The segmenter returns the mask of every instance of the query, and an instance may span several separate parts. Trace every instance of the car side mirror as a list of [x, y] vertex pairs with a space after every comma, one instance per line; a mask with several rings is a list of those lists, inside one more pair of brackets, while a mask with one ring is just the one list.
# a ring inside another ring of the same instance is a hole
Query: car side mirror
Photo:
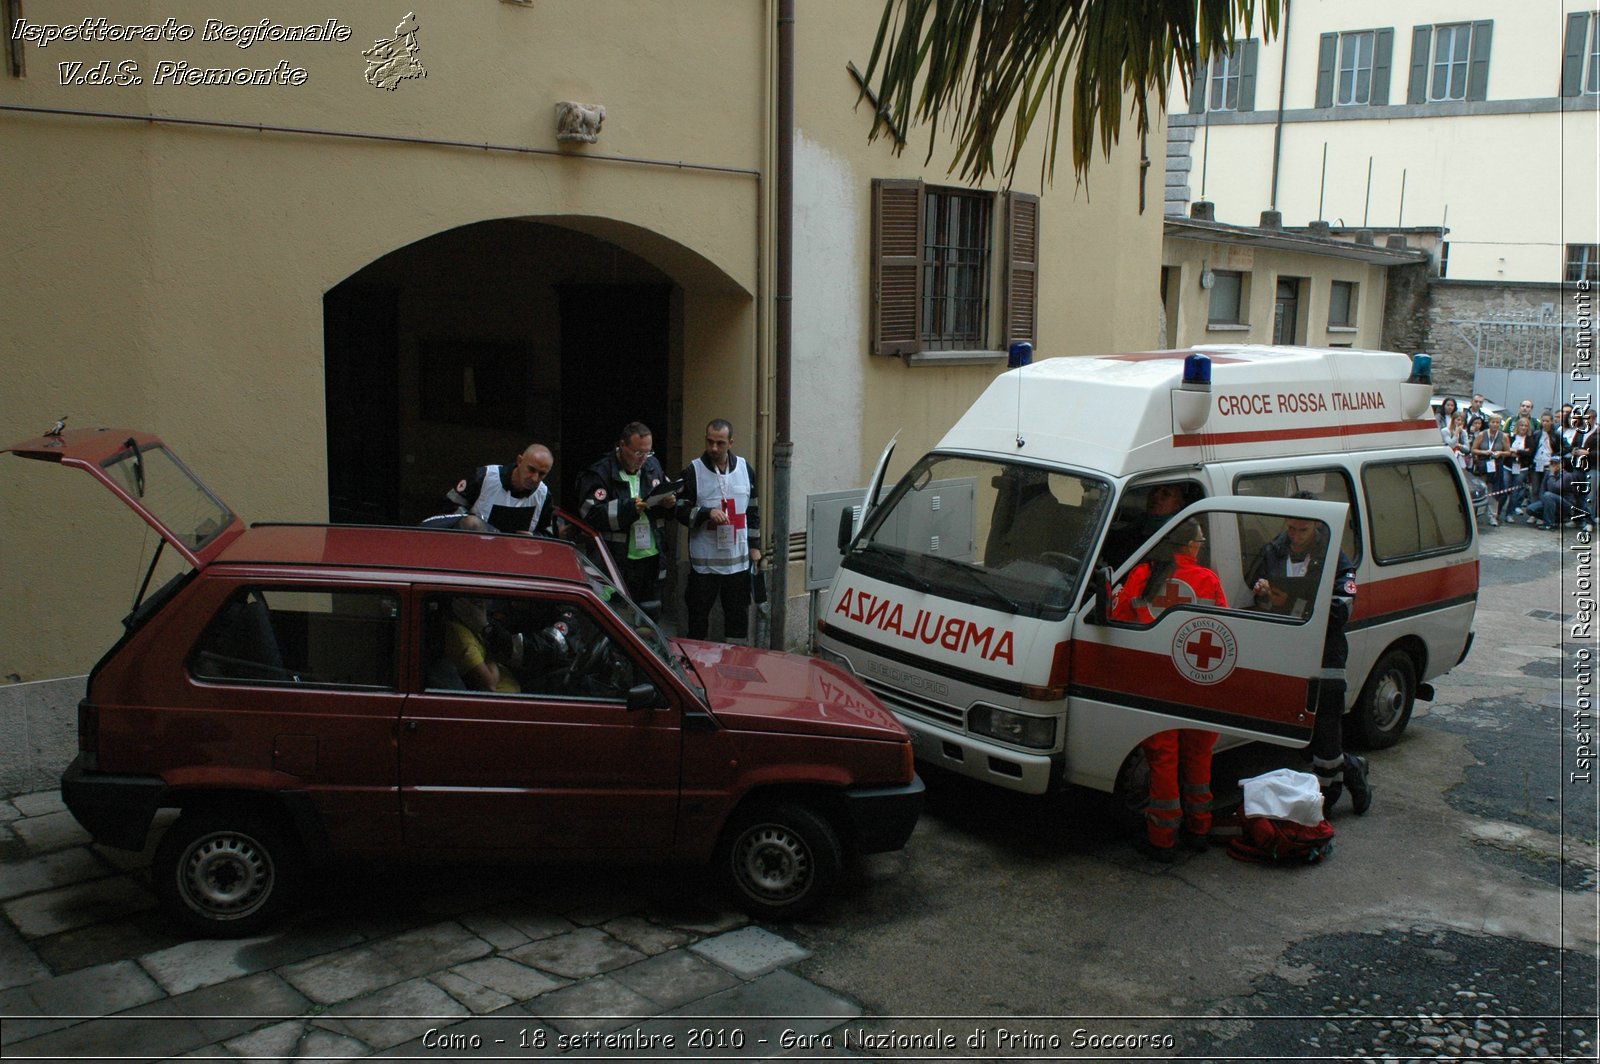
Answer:
[[660, 692], [654, 684], [646, 682], [635, 685], [629, 688], [626, 694], [626, 708], [630, 711], [651, 709], [660, 707], [664, 705]]
[[1108, 623], [1109, 602], [1111, 593], [1112, 570], [1106, 566], [1099, 566], [1092, 571], [1090, 581], [1090, 591], [1092, 598], [1088, 619], [1090, 623], [1103, 626]]

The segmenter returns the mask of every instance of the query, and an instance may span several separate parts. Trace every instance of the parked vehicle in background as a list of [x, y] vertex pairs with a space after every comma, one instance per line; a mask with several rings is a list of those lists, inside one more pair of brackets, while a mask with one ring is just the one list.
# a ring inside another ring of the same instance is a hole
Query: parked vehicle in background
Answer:
[[[909, 727], [921, 761], [1004, 787], [1037, 794], [1066, 783], [1117, 791], [1142, 764], [1137, 744], [1160, 730], [1197, 726], [1222, 732], [1224, 745], [1252, 739], [1297, 746], [1309, 741], [1335, 557], [1342, 551], [1357, 564], [1359, 591], [1350, 624], [1348, 737], [1369, 747], [1390, 745], [1404, 732], [1416, 697], [1432, 698], [1431, 680], [1462, 660], [1471, 643], [1478, 582], [1477, 541], [1462, 475], [1428, 416], [1428, 367], [1397, 353], [1235, 346], [1047, 360], [1000, 375], [941, 441], [879, 500], [887, 451], [869, 488], [860, 529], [841, 528], [842, 559], [817, 625], [819, 655], [853, 671]], [[1125, 623], [1108, 617], [1110, 592], [1143, 561], [1159, 561], [1163, 535], [1190, 516], [1201, 519], [1208, 541], [1199, 562], [1221, 577], [1226, 606], [1174, 581], [1152, 597], [1153, 623]], [[1290, 517], [1313, 521], [1321, 530], [1308, 571], [1323, 574], [1315, 592], [1284, 615], [1256, 611], [1248, 576], [1257, 557]]]
[[711, 860], [742, 905], [763, 918], [795, 917], [823, 902], [847, 854], [901, 848], [920, 814], [922, 791], [906, 730], [854, 677], [807, 657], [668, 637], [571, 543], [527, 536], [364, 526], [244, 524], [154, 435], [101, 429], [26, 440], [8, 450], [93, 475], [162, 535], [149, 572], [165, 548], [187, 562], [185, 570], [135, 604], [120, 640], [93, 669], [78, 713], [80, 752], [61, 780], [66, 806], [100, 844], [140, 850], [160, 808], [181, 809], [154, 854], [155, 888], [168, 914], [197, 934], [239, 937], [257, 931], [288, 904], [308, 865], [332, 859], [409, 858], [642, 862]]

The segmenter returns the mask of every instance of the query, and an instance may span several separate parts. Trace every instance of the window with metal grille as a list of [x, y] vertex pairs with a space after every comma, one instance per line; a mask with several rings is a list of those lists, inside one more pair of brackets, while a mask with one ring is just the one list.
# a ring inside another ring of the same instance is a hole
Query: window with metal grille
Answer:
[[[910, 355], [928, 352], [985, 352], [1001, 349], [1016, 341], [1036, 341], [1039, 197], [1014, 191], [1001, 194], [925, 185], [918, 180], [878, 179], [873, 182], [872, 277], [872, 353]], [[991, 315], [992, 293], [998, 293], [999, 315]], [[994, 329], [992, 318], [999, 317], [999, 330]]]
[[1212, 324], [1243, 324], [1244, 292], [1244, 274], [1239, 271], [1215, 270], [1210, 292], [1208, 322]]
[[925, 350], [976, 349], [986, 341], [988, 307], [990, 226], [993, 197], [943, 189], [928, 189], [924, 198], [924, 225], [922, 285], [922, 339]]

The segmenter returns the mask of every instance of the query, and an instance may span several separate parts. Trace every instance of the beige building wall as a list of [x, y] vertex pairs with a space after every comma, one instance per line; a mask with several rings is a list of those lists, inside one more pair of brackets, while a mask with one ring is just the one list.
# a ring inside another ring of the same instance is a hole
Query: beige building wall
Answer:
[[[1600, 241], [1596, 96], [1563, 101], [1560, 92], [1566, 13], [1594, 10], [1586, 0], [1514, 5], [1488, 0], [1437, 0], [1404, 6], [1372, 0], [1296, 0], [1289, 19], [1287, 83], [1282, 77], [1285, 37], [1260, 44], [1253, 113], [1190, 115], [1182, 88], [1174, 96], [1173, 111], [1196, 124], [1189, 178], [1190, 195], [1200, 199], [1202, 153], [1206, 168], [1205, 198], [1215, 203], [1217, 221], [1253, 226], [1270, 203], [1273, 140], [1280, 90], [1285, 110], [1276, 202], [1286, 225], [1302, 226], [1320, 217], [1336, 226], [1449, 226], [1449, 277], [1496, 281], [1560, 281], [1566, 244]], [[1493, 21], [1486, 101], [1454, 104], [1406, 104], [1414, 25]], [[1394, 31], [1389, 99], [1387, 108], [1315, 107], [1320, 35], [1386, 29]]]
[[[510, 4], [477, 0], [415, 0], [417, 57], [427, 74], [381, 90], [366, 82], [362, 51], [391, 36], [404, 7], [284, 0], [265, 16], [282, 25], [337, 21], [351, 31], [347, 42], [201, 41], [206, 20], [233, 17], [230, 9], [181, 0], [100, 5], [83, 0], [28, 0], [25, 15], [36, 26], [77, 25], [87, 17], [196, 27], [191, 41], [23, 44], [26, 77], [0, 76], [0, 180], [10, 219], [0, 257], [0, 327], [8, 373], [0, 398], [1, 446], [43, 432], [64, 412], [71, 427], [126, 426], [157, 430], [247, 520], [325, 520], [329, 472], [324, 297], [347, 280], [389, 283], [401, 293], [394, 364], [407, 452], [397, 457], [401, 494], [420, 505], [473, 465], [503, 460], [549, 416], [583, 403], [608, 427], [629, 417], [598, 396], [558, 391], [560, 331], [552, 320], [552, 284], [625, 281], [671, 285], [669, 422], [655, 445], [670, 469], [697, 455], [705, 419], [732, 418], [740, 451], [757, 457], [768, 487], [772, 427], [771, 254], [773, 4], [723, 0], [643, 5], [631, 0]], [[945, 183], [946, 147], [924, 169], [921, 138], [896, 159], [883, 142], [870, 145], [846, 62], [865, 67], [877, 18], [869, 6], [831, 0], [800, 5], [798, 31], [793, 529], [802, 530], [804, 495], [863, 483], [884, 439], [901, 428], [904, 462], [936, 439], [1004, 364], [920, 367], [867, 354], [870, 179], [920, 175]], [[0, 677], [35, 680], [85, 671], [116, 637], [153, 545], [142, 526], [84, 478], [7, 457], [0, 475]], [[1040, 355], [1148, 347], [1156, 338], [1160, 187], [1153, 175], [1145, 214], [1138, 213], [1139, 146], [1131, 135], [1109, 162], [1097, 160], [1087, 198], [1065, 167], [1045, 190], [1034, 160], [1023, 165], [1016, 187], [1043, 193]], [[419, 358], [429, 334], [464, 331], [525, 344], [537, 378], [525, 431], [429, 425], [418, 410]], [[151, 84], [160, 62], [304, 71], [303, 83], [265, 86]], [[560, 99], [606, 106], [599, 143], [558, 146], [553, 108]], [[135, 64], [143, 85], [63, 84], [59, 64], [100, 62]], [[17, 108], [153, 116], [173, 123], [22, 111]], [[354, 395], [336, 403], [334, 417], [359, 417], [363, 403]], [[557, 477], [596, 456], [560, 454]]]
[[[1253, 343], [1273, 343], [1276, 293], [1279, 278], [1299, 279], [1298, 330], [1292, 342], [1316, 347], [1341, 346], [1380, 350], [1387, 276], [1386, 267], [1346, 258], [1231, 243], [1169, 236], [1163, 246], [1163, 267], [1168, 270], [1168, 313], [1177, 315], [1169, 327], [1172, 346], [1181, 348], [1210, 344]], [[1247, 274], [1244, 323], [1223, 325], [1209, 322], [1210, 292], [1201, 286], [1201, 276], [1208, 270], [1235, 270]], [[1329, 325], [1330, 292], [1335, 281], [1355, 284], [1356, 300], [1353, 326]]]

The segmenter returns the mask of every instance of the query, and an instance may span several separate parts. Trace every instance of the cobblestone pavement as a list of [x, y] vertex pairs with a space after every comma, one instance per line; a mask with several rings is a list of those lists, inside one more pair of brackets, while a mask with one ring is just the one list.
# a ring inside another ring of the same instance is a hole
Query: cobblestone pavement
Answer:
[[655, 870], [558, 871], [494, 867], [371, 869], [316, 880], [311, 901], [269, 935], [234, 941], [183, 940], [156, 910], [144, 856], [94, 846], [53, 792], [0, 800], [0, 1055], [7, 1059], [96, 1058], [159, 1060], [176, 1058], [343, 1059], [383, 1056], [485, 1060], [559, 1055], [599, 1059], [648, 1047], [648, 1056], [775, 1056], [782, 1031], [823, 1034], [861, 1014], [858, 1005], [787, 970], [808, 951], [736, 914], [708, 908], [701, 875]]

